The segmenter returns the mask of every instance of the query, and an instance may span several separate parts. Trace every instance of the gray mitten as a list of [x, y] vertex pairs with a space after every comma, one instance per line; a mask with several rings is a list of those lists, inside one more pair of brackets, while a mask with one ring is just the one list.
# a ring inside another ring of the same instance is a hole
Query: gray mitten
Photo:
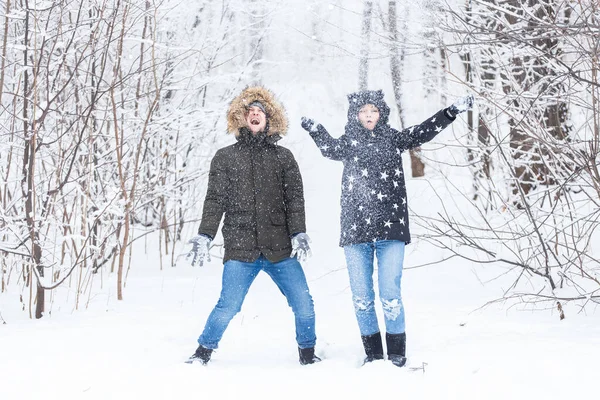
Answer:
[[453, 118], [459, 114], [466, 111], [472, 109], [474, 102], [474, 96], [471, 94], [467, 95], [467, 96], [460, 98], [454, 103], [449, 107], [446, 110], [450, 117]]
[[209, 263], [211, 260], [209, 250], [212, 239], [206, 235], [200, 234], [187, 241], [192, 245], [192, 249], [187, 255], [188, 260], [192, 256], [191, 266], [195, 266], [197, 262], [200, 267], [204, 264], [205, 258]]
[[302, 262], [312, 255], [309, 243], [312, 241], [306, 233], [299, 233], [295, 235], [291, 238], [292, 246], [292, 252], [290, 258], [296, 256], [297, 260]]

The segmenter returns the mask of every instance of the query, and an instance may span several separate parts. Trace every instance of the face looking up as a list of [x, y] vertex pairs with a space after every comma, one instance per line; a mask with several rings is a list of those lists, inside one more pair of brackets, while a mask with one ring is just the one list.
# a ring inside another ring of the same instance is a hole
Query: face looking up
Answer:
[[266, 116], [264, 112], [260, 108], [256, 106], [252, 106], [248, 108], [246, 115], [246, 122], [250, 130], [253, 134], [257, 134], [257, 133], [265, 130], [266, 124]]
[[371, 131], [375, 128], [380, 117], [380, 113], [376, 106], [372, 104], [366, 104], [361, 107], [358, 113], [358, 119], [363, 127]]

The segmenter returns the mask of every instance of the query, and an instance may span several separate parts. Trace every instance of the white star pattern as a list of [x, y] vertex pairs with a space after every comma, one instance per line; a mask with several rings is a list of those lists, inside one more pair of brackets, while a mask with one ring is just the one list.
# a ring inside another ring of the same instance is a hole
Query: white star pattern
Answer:
[[[407, 240], [409, 223], [406, 186], [401, 157], [407, 145], [414, 143], [424, 136], [430, 137], [444, 130], [446, 123], [436, 115], [432, 117], [424, 124], [409, 127], [402, 132], [404, 138], [399, 138], [396, 146], [390, 146], [390, 141], [378, 140], [378, 135], [371, 139], [372, 132], [365, 132], [365, 140], [346, 138], [340, 149], [350, 150], [353, 154], [346, 158], [345, 173], [342, 182], [343, 186], [342, 221], [345, 230], [342, 242], [344, 245], [382, 240]], [[335, 150], [336, 144], [321, 145], [320, 151]]]
[[328, 145], [322, 145], [320, 149], [324, 151], [327, 151], [329, 147]]

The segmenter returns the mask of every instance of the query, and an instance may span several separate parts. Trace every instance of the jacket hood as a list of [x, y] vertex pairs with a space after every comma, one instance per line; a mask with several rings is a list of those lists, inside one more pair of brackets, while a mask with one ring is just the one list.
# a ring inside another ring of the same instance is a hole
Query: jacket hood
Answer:
[[261, 86], [252, 86], [244, 89], [230, 104], [227, 116], [228, 132], [237, 136], [240, 136], [240, 129], [246, 127], [245, 115], [248, 107], [251, 103], [258, 101], [264, 106], [267, 117], [267, 135], [275, 135], [273, 134], [286, 135], [288, 128], [288, 119], [284, 108], [276, 99], [273, 93], [269, 90]]
[[359, 124], [358, 119], [358, 113], [361, 107], [367, 104], [372, 104], [376, 106], [380, 113], [380, 118], [377, 125], [388, 125], [390, 110], [384, 99], [384, 94], [382, 90], [378, 90], [376, 91], [361, 91], [352, 93], [348, 95], [349, 106], [348, 115], [348, 123], [351, 124], [355, 122]]

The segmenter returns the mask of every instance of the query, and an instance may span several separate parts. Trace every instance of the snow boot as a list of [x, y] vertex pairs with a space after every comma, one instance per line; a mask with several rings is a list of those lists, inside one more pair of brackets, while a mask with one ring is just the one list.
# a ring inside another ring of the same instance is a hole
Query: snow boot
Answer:
[[187, 361], [185, 361], [186, 363], [191, 364], [195, 362], [196, 361], [200, 362], [202, 365], [206, 365], [210, 360], [213, 350], [211, 349], [206, 348], [200, 345], [192, 356], [189, 357]]
[[376, 333], [371, 335], [361, 336], [362, 342], [365, 350], [366, 356], [364, 360], [363, 365], [367, 363], [372, 362], [376, 360], [380, 360], [384, 359], [381, 332]]
[[310, 347], [312, 348], [298, 348], [299, 354], [299, 361], [301, 365], [307, 365], [322, 361], [319, 357], [314, 354], [314, 347]]
[[386, 342], [387, 346], [388, 360], [391, 360], [394, 365], [398, 367], [403, 367], [406, 363], [406, 333], [396, 334], [386, 333]]

